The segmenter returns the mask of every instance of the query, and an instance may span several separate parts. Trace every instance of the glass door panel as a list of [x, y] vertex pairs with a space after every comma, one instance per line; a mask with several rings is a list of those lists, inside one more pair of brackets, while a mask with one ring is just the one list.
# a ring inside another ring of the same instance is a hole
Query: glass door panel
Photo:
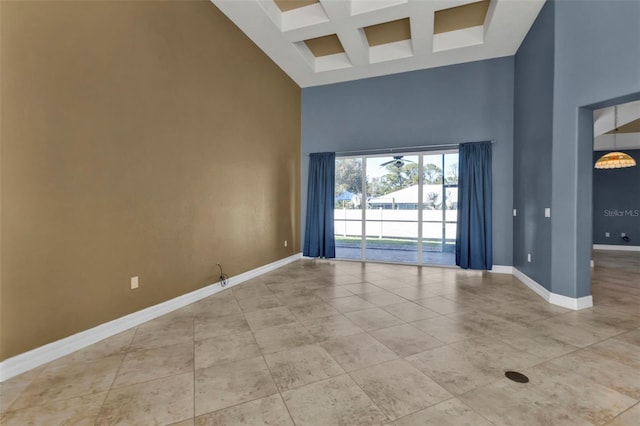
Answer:
[[418, 205], [419, 159], [417, 155], [400, 156], [370, 157], [366, 158], [367, 179], [366, 242], [365, 259], [383, 261], [405, 263], [418, 263]]
[[[456, 187], [450, 186], [449, 180], [457, 176], [457, 154], [427, 154], [422, 156], [423, 168], [423, 208], [422, 212], [423, 228], [422, 242], [423, 263], [430, 264], [455, 264], [455, 224], [457, 212], [452, 210], [457, 202], [457, 178], [455, 178]], [[455, 164], [456, 170], [452, 170]], [[453, 218], [453, 224], [449, 223]]]
[[443, 158], [442, 154], [423, 155], [423, 209], [422, 213], [423, 227], [423, 263], [440, 263], [440, 255], [442, 252], [442, 246], [444, 230], [443, 227], [443, 215], [442, 206], [444, 197], [443, 190]]
[[335, 194], [334, 229], [336, 248], [336, 257], [344, 259], [362, 259], [362, 187], [363, 177], [362, 158], [336, 158], [335, 171]]
[[445, 201], [444, 205], [445, 213], [445, 237], [443, 247], [443, 252], [449, 254], [451, 258], [451, 264], [455, 264], [455, 243], [457, 227], [457, 214], [458, 192], [458, 152], [453, 153], [448, 153], [444, 154], [444, 187]]

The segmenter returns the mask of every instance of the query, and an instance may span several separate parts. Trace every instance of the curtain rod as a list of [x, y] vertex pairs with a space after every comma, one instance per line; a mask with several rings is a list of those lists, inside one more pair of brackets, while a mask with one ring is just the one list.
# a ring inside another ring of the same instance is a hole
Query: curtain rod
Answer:
[[[429, 151], [441, 149], [446, 148], [455, 148], [459, 147], [462, 143], [453, 143], [449, 144], [427, 145], [423, 146], [401, 147], [373, 149], [365, 150], [343, 151], [334, 153], [339, 156], [355, 155], [371, 153], [378, 153], [382, 154], [387, 153], [397, 153], [417, 151]], [[478, 141], [476, 142], [464, 142], [464, 144], [487, 142], [485, 141]], [[497, 143], [493, 140], [489, 141], [493, 144]]]

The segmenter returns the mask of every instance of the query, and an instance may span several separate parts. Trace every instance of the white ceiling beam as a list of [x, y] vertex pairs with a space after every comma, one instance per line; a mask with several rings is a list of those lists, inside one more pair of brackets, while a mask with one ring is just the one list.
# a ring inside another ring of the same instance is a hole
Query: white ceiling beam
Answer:
[[367, 43], [359, 30], [352, 25], [348, 25], [351, 14], [351, 7], [349, 2], [330, 0], [321, 0], [321, 3], [332, 22], [336, 23], [336, 33], [345, 51], [353, 66], [362, 66], [368, 64], [368, 56], [366, 52]]
[[433, 41], [434, 13], [432, 7], [425, 2], [413, 2], [411, 5], [413, 9], [413, 13], [410, 21], [411, 27], [412, 43], [414, 55], [418, 57], [425, 57], [431, 54], [433, 50]]

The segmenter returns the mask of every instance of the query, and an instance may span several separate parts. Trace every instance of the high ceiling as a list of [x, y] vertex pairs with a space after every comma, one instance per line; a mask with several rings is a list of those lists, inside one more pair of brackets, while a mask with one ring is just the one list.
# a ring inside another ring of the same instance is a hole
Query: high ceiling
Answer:
[[512, 55], [516, 52], [543, 5], [545, 0], [484, 0], [480, 1], [456, 0], [212, 0], [232, 21], [301, 87], [320, 85]]

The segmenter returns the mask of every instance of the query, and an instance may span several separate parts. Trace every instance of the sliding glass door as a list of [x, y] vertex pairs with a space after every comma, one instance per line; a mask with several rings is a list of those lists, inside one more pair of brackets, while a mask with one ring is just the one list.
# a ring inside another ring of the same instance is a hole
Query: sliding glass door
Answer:
[[416, 264], [454, 264], [457, 191], [457, 151], [434, 153], [415, 153], [393, 156], [336, 157], [336, 199], [335, 222], [336, 256], [340, 258]]

